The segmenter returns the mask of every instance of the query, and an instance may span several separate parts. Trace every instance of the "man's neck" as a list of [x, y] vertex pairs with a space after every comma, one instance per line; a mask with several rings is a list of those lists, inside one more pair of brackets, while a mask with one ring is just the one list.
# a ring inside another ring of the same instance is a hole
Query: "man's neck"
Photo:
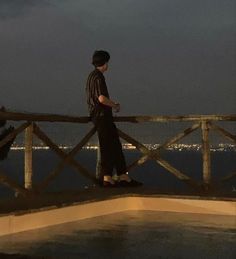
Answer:
[[103, 68], [99, 67], [95, 68], [98, 70], [103, 74], [105, 72]]

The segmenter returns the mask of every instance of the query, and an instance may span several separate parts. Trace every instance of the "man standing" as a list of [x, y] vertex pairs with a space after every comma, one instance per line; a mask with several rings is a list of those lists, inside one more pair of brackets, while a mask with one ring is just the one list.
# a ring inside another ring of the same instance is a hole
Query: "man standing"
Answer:
[[120, 112], [120, 104], [110, 99], [104, 75], [103, 75], [108, 69], [108, 64], [110, 57], [109, 53], [106, 51], [101, 50], [93, 52], [92, 63], [95, 68], [88, 76], [86, 87], [87, 101], [89, 111], [92, 121], [95, 125], [97, 130], [101, 155], [101, 177], [100, 181], [102, 186], [107, 187], [115, 187], [117, 184], [112, 178], [113, 167], [115, 168], [119, 177], [118, 184], [119, 186], [138, 186], [142, 184], [134, 180], [129, 177], [126, 168], [126, 164], [118, 134], [117, 129], [113, 121], [112, 109], [116, 112]]

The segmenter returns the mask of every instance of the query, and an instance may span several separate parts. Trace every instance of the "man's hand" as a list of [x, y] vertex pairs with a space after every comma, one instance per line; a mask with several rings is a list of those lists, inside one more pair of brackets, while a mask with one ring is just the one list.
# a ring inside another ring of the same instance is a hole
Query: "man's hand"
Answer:
[[108, 106], [114, 109], [114, 113], [115, 111], [116, 113], [120, 111], [120, 104], [115, 102], [103, 95], [100, 95], [98, 98], [99, 102], [103, 104], [104, 105]]

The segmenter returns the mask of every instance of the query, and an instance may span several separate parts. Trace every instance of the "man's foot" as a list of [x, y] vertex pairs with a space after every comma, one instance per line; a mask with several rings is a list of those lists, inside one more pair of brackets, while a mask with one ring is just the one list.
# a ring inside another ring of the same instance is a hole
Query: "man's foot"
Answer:
[[117, 183], [113, 180], [111, 176], [107, 175], [109, 176], [105, 175], [103, 179], [103, 181], [102, 186], [105, 187], [117, 187]]
[[102, 187], [106, 187], [107, 189], [107, 187], [111, 188], [116, 187], [118, 186], [116, 182], [114, 184], [106, 181], [103, 181]]
[[136, 187], [144, 185], [142, 183], [130, 178], [128, 175], [129, 174], [123, 174], [121, 175], [120, 175], [118, 184], [119, 184], [120, 187]]

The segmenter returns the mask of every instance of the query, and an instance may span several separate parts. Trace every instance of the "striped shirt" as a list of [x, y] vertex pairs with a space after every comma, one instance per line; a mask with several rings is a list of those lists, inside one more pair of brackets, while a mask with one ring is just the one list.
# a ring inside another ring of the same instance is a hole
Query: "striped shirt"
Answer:
[[90, 73], [87, 80], [86, 87], [87, 102], [88, 106], [89, 113], [91, 117], [105, 116], [112, 117], [112, 108], [104, 105], [99, 102], [98, 98], [101, 94], [109, 98], [109, 94], [108, 91], [106, 84], [105, 77], [104, 77], [102, 72], [101, 72], [97, 69], [96, 69]]

